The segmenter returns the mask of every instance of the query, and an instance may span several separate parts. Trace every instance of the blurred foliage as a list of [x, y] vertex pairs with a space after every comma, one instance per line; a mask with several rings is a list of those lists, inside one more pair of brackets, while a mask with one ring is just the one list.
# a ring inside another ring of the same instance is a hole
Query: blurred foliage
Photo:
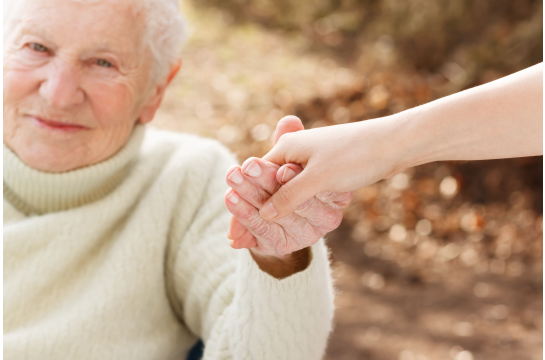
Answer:
[[435, 72], [440, 70], [453, 60], [469, 71], [468, 84], [473, 84], [483, 69], [492, 70], [505, 74], [530, 66], [541, 61], [543, 52], [542, 13], [542, 1], [534, 0], [311, 0], [298, 1], [283, 0], [201, 0], [194, 3], [204, 8], [212, 6], [221, 9], [237, 23], [252, 22], [270, 28], [284, 31], [310, 39], [310, 49], [327, 52], [347, 63], [357, 64], [361, 54], [368, 51], [381, 53], [385, 65], [402, 65]]

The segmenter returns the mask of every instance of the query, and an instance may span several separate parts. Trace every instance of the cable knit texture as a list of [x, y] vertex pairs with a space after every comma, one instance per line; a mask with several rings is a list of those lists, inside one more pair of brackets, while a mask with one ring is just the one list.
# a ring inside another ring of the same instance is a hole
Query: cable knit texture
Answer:
[[230, 216], [222, 200], [227, 187], [223, 178], [227, 168], [236, 162], [234, 157], [215, 141], [137, 126], [128, 144], [112, 158], [96, 165], [60, 174], [44, 173], [28, 167], [4, 145], [4, 357], [11, 360], [34, 359], [46, 360], [73, 359], [185, 359], [188, 351], [199, 337], [205, 342], [205, 359], [320, 359], [323, 355], [333, 316], [333, 293], [326, 248], [322, 240], [312, 246], [312, 261], [308, 268], [283, 280], [276, 279], [261, 271], [247, 250], [238, 251], [230, 248], [226, 236]]

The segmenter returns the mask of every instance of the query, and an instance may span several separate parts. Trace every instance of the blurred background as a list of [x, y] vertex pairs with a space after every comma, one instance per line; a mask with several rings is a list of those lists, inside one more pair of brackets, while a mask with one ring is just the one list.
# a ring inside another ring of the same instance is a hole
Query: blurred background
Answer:
[[[153, 124], [160, 128], [193, 133], [217, 139], [234, 151], [241, 162], [251, 156], [261, 157], [272, 147], [271, 138], [278, 120], [288, 114], [298, 115], [308, 129], [389, 115], [496, 79], [543, 61], [543, 9], [541, 1], [521, 0], [187, 0], [181, 5], [192, 34], [182, 53], [184, 63]], [[326, 360], [375, 359], [427, 360], [542, 359], [543, 191], [543, 158], [536, 157], [491, 161], [434, 163], [420, 166], [358, 191], [339, 229], [328, 235], [337, 287], [335, 329], [329, 341]]]

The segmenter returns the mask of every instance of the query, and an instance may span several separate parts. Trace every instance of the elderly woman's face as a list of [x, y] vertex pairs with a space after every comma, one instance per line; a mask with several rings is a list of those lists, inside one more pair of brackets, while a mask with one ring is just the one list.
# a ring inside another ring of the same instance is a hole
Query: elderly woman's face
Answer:
[[131, 1], [110, 1], [104, 0], [92, 5], [88, 5], [69, 0], [30, 0], [25, 3], [20, 22], [16, 26], [5, 45], [4, 64], [4, 143], [10, 148], [28, 165], [43, 171], [56, 172], [66, 171], [97, 163], [110, 157], [126, 143], [137, 120], [150, 121], [157, 104], [148, 95], [148, 82], [151, 58], [142, 44], [143, 30], [143, 18], [129, 9]]

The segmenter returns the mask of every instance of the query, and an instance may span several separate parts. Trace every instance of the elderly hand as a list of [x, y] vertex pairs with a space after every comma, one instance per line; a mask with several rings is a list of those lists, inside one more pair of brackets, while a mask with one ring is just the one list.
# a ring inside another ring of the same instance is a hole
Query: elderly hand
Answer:
[[352, 198], [353, 193], [335, 193], [327, 192], [319, 194], [302, 204], [294, 213], [275, 221], [268, 221], [259, 216], [259, 210], [262, 206], [281, 186], [302, 171], [301, 167], [291, 163], [283, 173], [278, 173], [281, 181], [277, 181], [277, 174], [280, 166], [258, 158], [250, 158], [241, 166], [233, 166], [227, 173], [227, 184], [233, 188], [227, 191], [225, 197], [227, 207], [234, 217], [231, 228], [228, 235], [234, 248], [253, 248], [264, 255], [269, 255], [281, 257], [312, 245], [318, 241], [322, 236], [338, 227], [342, 219], [342, 209], [348, 205]]
[[[342, 193], [324, 192], [316, 195], [301, 205], [294, 213], [274, 221], [268, 221], [259, 216], [259, 211], [264, 203], [284, 184], [292, 179], [304, 169], [297, 164], [288, 164], [279, 171], [280, 166], [258, 158], [250, 158], [241, 166], [234, 166], [229, 169], [226, 175], [226, 181], [231, 188], [225, 193], [225, 203], [233, 217], [228, 235], [232, 248], [250, 248], [254, 257], [272, 257], [285, 260], [288, 255], [310, 246], [317, 242], [322, 236], [338, 227], [342, 219], [342, 210], [349, 204], [354, 194], [350, 192]], [[275, 141], [285, 132], [300, 130], [302, 123], [284, 123], [277, 128]]]

